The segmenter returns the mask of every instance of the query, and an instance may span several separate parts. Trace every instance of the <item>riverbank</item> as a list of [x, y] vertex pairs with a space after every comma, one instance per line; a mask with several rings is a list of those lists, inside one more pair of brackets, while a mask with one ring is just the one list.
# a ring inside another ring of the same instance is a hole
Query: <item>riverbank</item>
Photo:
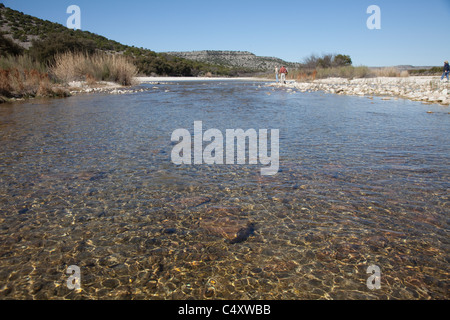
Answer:
[[187, 81], [272, 81], [268, 79], [257, 78], [253, 77], [137, 77], [134, 79], [140, 83], [157, 82], [171, 82], [178, 81], [176, 82]]
[[99, 93], [122, 94], [126, 94], [146, 91], [150, 88], [138, 88], [137, 86], [141, 84], [153, 84], [155, 85], [172, 82], [204, 81], [271, 81], [268, 79], [259, 79], [248, 77], [231, 78], [221, 77], [134, 77], [132, 86], [125, 86], [112, 82], [99, 82], [92, 84], [90, 84], [85, 81], [73, 81], [68, 84], [70, 94], [73, 95], [83, 93]]
[[301, 92], [307, 92], [322, 91], [326, 93], [344, 95], [367, 96], [380, 96], [386, 99], [394, 98], [400, 98], [427, 103], [438, 103], [444, 105], [450, 105], [450, 83], [445, 81], [441, 81], [440, 77], [426, 76], [411, 76], [409, 77], [387, 77], [365, 78], [349, 80], [342, 78], [332, 78], [316, 80], [309, 82], [299, 82], [291, 81], [284, 85], [277, 83], [268, 84], [271, 87], [286, 87], [299, 90]]
[[55, 85], [53, 90], [59, 94], [51, 95], [34, 96], [22, 97], [24, 96], [8, 98], [0, 96], [0, 103], [7, 102], [21, 101], [37, 97], [66, 97], [79, 94], [94, 93], [121, 94], [127, 94], [147, 91], [149, 89], [137, 87], [141, 84], [159, 84], [169, 82], [207, 81], [272, 81], [269, 79], [247, 77], [231, 78], [223, 77], [134, 77], [132, 85], [126, 86], [110, 81], [72, 81], [64, 85]]
[[66, 84], [52, 84], [48, 83], [44, 92], [31, 93], [27, 95], [23, 94], [18, 94], [8, 97], [0, 95], [0, 103], [23, 101], [36, 98], [61, 98], [68, 97], [79, 94], [92, 93], [105, 93], [116, 94], [134, 92], [139, 90], [134, 90], [130, 87], [125, 86], [112, 82], [103, 81], [91, 83], [84, 81], [73, 81]]
[[134, 86], [133, 80], [137, 73], [137, 68], [127, 57], [120, 55], [111, 55], [99, 52], [91, 54], [78, 52], [67, 52], [53, 56], [50, 60], [36, 59], [28, 54], [13, 56], [0, 57], [0, 102], [5, 102], [23, 100], [34, 98], [66, 97], [79, 92], [92, 92], [109, 90], [113, 86]]
[[[277, 83], [271, 83], [266, 86], [273, 87], [296, 89], [301, 92], [309, 92], [322, 91], [326, 93], [342, 95], [367, 96], [380, 96], [385, 99], [400, 98], [427, 103], [436, 103], [449, 106], [450, 102], [450, 83], [445, 81], [441, 81], [440, 77], [426, 76], [411, 76], [409, 77], [390, 77], [360, 78], [351, 80], [343, 78], [333, 78], [321, 79], [308, 82], [303, 82], [289, 81], [284, 85]], [[73, 81], [66, 84], [56, 86], [51, 90], [46, 90], [49, 92], [48, 96], [63, 97], [80, 94], [91, 93], [124, 94], [143, 92], [149, 89], [137, 87], [141, 84], [159, 84], [169, 82], [206, 81], [249, 81], [272, 82], [274, 80], [261, 78], [245, 77], [236, 78], [214, 77], [134, 77], [132, 86], [126, 86], [110, 81]], [[24, 100], [32, 97], [22, 98], [15, 98], [3, 99], [0, 95], [0, 102], [10, 102]]]

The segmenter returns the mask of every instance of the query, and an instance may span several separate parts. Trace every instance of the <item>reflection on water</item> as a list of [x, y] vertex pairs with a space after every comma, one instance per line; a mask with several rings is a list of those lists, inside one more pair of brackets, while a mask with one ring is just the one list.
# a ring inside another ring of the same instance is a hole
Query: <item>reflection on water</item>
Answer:
[[[273, 90], [251, 82], [186, 82], [159, 85], [147, 92], [120, 96], [88, 95], [59, 100], [39, 100], [0, 106], [0, 298], [41, 299], [421, 299], [448, 299], [450, 150], [450, 118], [445, 107], [408, 102]], [[175, 166], [170, 162], [171, 134], [177, 128], [193, 129], [193, 122], [203, 120], [203, 129], [280, 129], [280, 172], [274, 176], [260, 176], [260, 165]], [[74, 264], [81, 268], [81, 293], [67, 289], [67, 267]], [[370, 264], [381, 268], [381, 290], [369, 290], [366, 285]]]

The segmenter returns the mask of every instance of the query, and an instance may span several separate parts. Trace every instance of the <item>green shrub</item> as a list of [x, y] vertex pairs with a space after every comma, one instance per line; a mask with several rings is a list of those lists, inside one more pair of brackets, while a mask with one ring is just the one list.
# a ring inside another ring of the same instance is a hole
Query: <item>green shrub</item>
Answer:
[[304, 59], [302, 64], [303, 68], [310, 69], [323, 68], [321, 69], [350, 66], [352, 65], [352, 61], [349, 55], [337, 54], [325, 54], [319, 57], [313, 54]]
[[95, 53], [96, 47], [95, 42], [91, 40], [86, 39], [82, 39], [72, 36], [65, 34], [49, 34], [44, 40], [40, 40], [34, 41], [32, 47], [30, 51], [31, 56], [38, 61], [51, 65], [54, 61], [55, 55], [60, 54], [66, 52], [85, 52], [91, 54]]
[[18, 45], [12, 40], [0, 33], [0, 56], [17, 55], [19, 55], [23, 53], [23, 48]]

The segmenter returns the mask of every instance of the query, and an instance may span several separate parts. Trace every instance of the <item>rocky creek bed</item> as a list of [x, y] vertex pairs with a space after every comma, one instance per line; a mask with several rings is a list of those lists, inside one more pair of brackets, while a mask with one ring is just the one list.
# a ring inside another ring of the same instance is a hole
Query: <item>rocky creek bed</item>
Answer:
[[[63, 99], [39, 99], [0, 105], [0, 299], [449, 299], [449, 225], [450, 137], [447, 107], [435, 104], [426, 107], [435, 113], [427, 115], [421, 103], [405, 100], [360, 99], [351, 96], [320, 93], [294, 94], [295, 88], [269, 90], [259, 82], [222, 82], [146, 83], [131, 95], [81, 94]], [[280, 129], [280, 171], [273, 177], [261, 177], [259, 165], [174, 165], [169, 158], [172, 150], [171, 133], [177, 128], [191, 128], [195, 120], [202, 120], [205, 128]], [[76, 264], [81, 270], [81, 292], [69, 290], [67, 268]], [[381, 268], [381, 290], [369, 290], [366, 285], [370, 264]]]

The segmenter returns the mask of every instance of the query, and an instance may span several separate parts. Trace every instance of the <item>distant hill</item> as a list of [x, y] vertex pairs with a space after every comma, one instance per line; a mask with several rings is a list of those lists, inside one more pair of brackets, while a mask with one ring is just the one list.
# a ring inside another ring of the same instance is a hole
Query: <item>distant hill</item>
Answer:
[[[428, 70], [433, 68], [436, 66], [421, 66], [403, 65], [399, 65], [395, 66], [391, 66], [401, 71], [406, 71], [423, 70]], [[387, 67], [370, 67], [370, 69], [374, 69], [374, 70], [386, 68]]]
[[120, 53], [132, 58], [140, 73], [146, 75], [191, 76], [205, 75], [236, 76], [254, 71], [244, 68], [233, 67], [191, 60], [132, 46], [128, 46], [102, 36], [86, 31], [69, 29], [63, 25], [38, 18], [9, 8], [0, 3], [0, 49], [0, 56], [18, 51], [16, 47], [4, 50], [4, 46], [10, 46], [11, 42], [21, 48], [23, 53], [28, 53], [38, 59], [44, 59], [67, 48], [78, 49], [85, 51], [99, 50], [114, 53]]
[[202, 62], [226, 66], [232, 67], [245, 68], [252, 70], [263, 72], [268, 71], [272, 71], [276, 67], [284, 65], [289, 68], [297, 68], [301, 64], [297, 63], [288, 62], [278, 58], [257, 56], [255, 54], [245, 51], [226, 51], [204, 50], [202, 51], [178, 52], [166, 52], [167, 54], [186, 59]]
[[104, 50], [121, 51], [125, 51], [128, 47], [117, 42], [96, 34], [86, 31], [77, 30], [77, 31], [72, 30], [58, 23], [51, 22], [47, 20], [43, 20], [38, 18], [9, 8], [0, 3], [0, 31], [6, 36], [25, 49], [29, 49], [33, 46], [33, 41], [43, 40], [54, 34], [60, 34], [72, 36], [76, 36], [80, 38], [93, 40], [96, 44], [98, 49]]
[[399, 73], [406, 71], [407, 71], [407, 74], [414, 76], [436, 76], [441, 74], [442, 72], [443, 67], [441, 66], [423, 66], [401, 65], [396, 65], [398, 66], [386, 67], [370, 67], [370, 69], [376, 73], [377, 71], [385, 69], [391, 69], [398, 70]]

